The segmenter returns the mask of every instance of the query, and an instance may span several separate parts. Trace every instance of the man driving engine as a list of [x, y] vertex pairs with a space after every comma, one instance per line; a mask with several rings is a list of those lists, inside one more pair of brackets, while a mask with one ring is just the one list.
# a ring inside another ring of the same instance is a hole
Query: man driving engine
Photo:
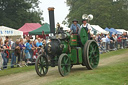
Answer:
[[78, 34], [79, 28], [80, 30], [80, 25], [79, 25], [77, 20], [75, 19], [72, 21], [73, 23], [70, 28], [71, 32], [74, 34]]

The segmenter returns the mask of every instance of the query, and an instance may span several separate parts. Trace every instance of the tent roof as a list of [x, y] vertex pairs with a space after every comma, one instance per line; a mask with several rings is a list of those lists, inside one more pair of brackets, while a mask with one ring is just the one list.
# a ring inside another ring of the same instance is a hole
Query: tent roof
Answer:
[[116, 34], [122, 34], [122, 33], [113, 28], [111, 28], [110, 31], [114, 32]]
[[4, 26], [0, 26], [0, 36], [22, 36], [23, 34], [23, 32], [18, 30], [15, 30], [15, 29]]
[[110, 31], [110, 29], [109, 28], [105, 28], [105, 31]]
[[110, 28], [110, 32], [116, 33], [118, 31], [114, 29], [115, 28]]
[[17, 30], [23, 31], [24, 34], [28, 34], [28, 32], [32, 31], [42, 26], [38, 23], [25, 23], [22, 27]]
[[120, 32], [122, 33], [127, 31], [126, 30], [122, 29], [115, 29]]
[[51, 33], [50, 32], [50, 25], [46, 23], [44, 25], [37, 29], [30, 32], [28, 33], [30, 34], [37, 35], [41, 35], [43, 30], [45, 34]]
[[90, 25], [96, 30], [97, 30], [98, 33], [108, 34], [108, 32], [106, 31], [98, 25]]

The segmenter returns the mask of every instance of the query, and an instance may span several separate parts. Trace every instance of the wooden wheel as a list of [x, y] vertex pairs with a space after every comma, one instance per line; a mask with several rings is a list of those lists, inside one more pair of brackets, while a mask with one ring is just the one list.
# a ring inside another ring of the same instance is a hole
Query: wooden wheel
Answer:
[[71, 64], [70, 59], [67, 54], [61, 54], [58, 61], [58, 68], [60, 74], [62, 74], [60, 75], [64, 77], [65, 76], [69, 74], [71, 68]]
[[47, 74], [48, 70], [48, 61], [46, 57], [46, 56], [41, 54], [41, 55], [38, 56], [36, 60], [35, 67], [36, 72], [41, 78], [41, 76], [45, 76]]

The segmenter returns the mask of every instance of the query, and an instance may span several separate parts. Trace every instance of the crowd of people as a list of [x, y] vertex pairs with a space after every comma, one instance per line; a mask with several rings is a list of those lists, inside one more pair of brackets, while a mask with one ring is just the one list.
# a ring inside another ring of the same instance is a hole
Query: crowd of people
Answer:
[[101, 53], [106, 52], [108, 52], [114, 50], [123, 49], [128, 47], [128, 37], [127, 32], [125, 32], [121, 35], [122, 34], [112, 34], [110, 37], [110, 34], [104, 35], [106, 34], [98, 34], [95, 36], [93, 36], [93, 39], [96, 40], [99, 47]]
[[10, 66], [8, 65], [9, 61], [11, 63], [10, 67], [13, 68], [14, 68], [15, 64], [18, 67], [22, 67], [24, 61], [24, 65], [28, 66], [26, 65], [28, 65], [29, 62], [29, 64], [33, 62], [35, 62], [36, 59], [39, 54], [38, 54], [41, 48], [45, 43], [46, 45], [46, 40], [42, 38], [39, 38], [38, 34], [37, 36], [36, 34], [36, 38], [33, 42], [33, 40], [31, 40], [31, 38], [26, 36], [26, 37], [18, 39], [17, 38], [15, 42], [8, 38], [10, 37], [6, 36], [6, 38], [4, 42], [4, 44], [2, 38], [0, 38], [0, 47], [1, 45], [0, 50], [0, 70], [3, 69], [7, 69], [7, 66]]

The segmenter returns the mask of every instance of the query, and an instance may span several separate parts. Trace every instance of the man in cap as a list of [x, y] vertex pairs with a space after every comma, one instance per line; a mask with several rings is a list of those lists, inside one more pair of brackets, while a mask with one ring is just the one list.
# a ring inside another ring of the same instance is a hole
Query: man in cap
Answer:
[[70, 29], [73, 33], [74, 34], [78, 34], [79, 28], [80, 30], [80, 25], [79, 25], [77, 20], [75, 19], [72, 21], [73, 23], [70, 28]]
[[82, 23], [81, 28], [85, 28], [86, 32], [87, 30], [88, 36], [89, 41], [90, 39], [90, 35], [91, 25], [88, 23], [87, 22], [88, 19], [83, 19], [82, 21], [83, 25]]

